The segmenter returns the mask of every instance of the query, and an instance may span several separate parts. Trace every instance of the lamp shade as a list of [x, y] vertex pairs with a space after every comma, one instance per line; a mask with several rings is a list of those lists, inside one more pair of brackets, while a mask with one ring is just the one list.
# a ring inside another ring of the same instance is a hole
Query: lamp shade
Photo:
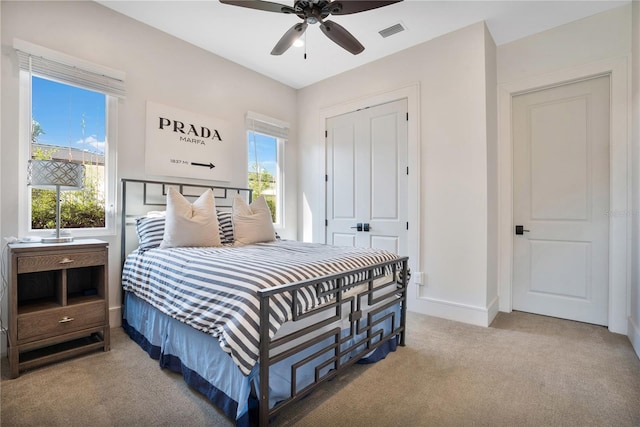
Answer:
[[45, 189], [75, 190], [82, 189], [84, 185], [84, 180], [85, 166], [81, 164], [76, 163], [51, 160], [29, 160], [28, 165], [28, 184], [35, 187]]

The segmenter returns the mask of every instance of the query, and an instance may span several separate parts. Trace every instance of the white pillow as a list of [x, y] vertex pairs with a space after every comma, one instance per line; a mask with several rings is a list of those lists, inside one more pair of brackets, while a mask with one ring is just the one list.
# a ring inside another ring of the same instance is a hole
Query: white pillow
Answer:
[[209, 188], [192, 204], [171, 186], [167, 195], [166, 216], [164, 233], [160, 248], [181, 247], [200, 247], [221, 246], [213, 191]]
[[236, 195], [234, 199], [232, 208], [233, 214], [234, 245], [239, 246], [254, 243], [275, 241], [275, 232], [272, 221], [271, 213], [263, 195], [259, 197], [249, 205], [240, 195]]

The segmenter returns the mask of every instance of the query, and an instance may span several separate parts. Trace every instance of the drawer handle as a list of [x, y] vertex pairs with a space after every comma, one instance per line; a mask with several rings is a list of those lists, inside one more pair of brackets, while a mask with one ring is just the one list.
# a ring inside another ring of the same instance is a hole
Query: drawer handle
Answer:
[[65, 258], [60, 261], [59, 264], [67, 264], [75, 262], [75, 260], [71, 259], [65, 257]]
[[73, 317], [66, 316], [59, 320], [59, 323], [67, 323], [72, 321], [75, 320]]

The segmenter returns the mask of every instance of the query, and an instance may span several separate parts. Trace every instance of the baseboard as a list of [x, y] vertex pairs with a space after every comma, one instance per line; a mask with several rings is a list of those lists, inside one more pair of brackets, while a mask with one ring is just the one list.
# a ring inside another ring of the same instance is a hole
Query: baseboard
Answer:
[[499, 300], [497, 296], [485, 307], [477, 306], [430, 298], [419, 298], [409, 303], [408, 310], [431, 316], [438, 317], [461, 322], [485, 327], [489, 326], [497, 314], [499, 309]]
[[487, 326], [489, 326], [493, 321], [497, 315], [499, 311], [499, 298], [496, 296], [493, 300], [489, 305], [487, 309]]
[[635, 351], [636, 355], [640, 358], [640, 327], [633, 321], [632, 317], [628, 317], [628, 327], [627, 329], [628, 337]]
[[122, 310], [121, 306], [117, 306], [119, 307], [110, 307], [109, 310], [109, 322], [111, 328], [120, 327], [122, 323], [121, 321], [122, 319]]

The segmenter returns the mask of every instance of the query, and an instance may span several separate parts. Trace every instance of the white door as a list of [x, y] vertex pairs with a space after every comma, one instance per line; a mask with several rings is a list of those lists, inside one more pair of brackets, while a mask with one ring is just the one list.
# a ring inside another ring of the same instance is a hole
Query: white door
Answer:
[[514, 230], [513, 309], [602, 325], [608, 324], [609, 252], [609, 121], [610, 115], [609, 76], [604, 76], [512, 97], [514, 154], [514, 225], [522, 225], [522, 230]]
[[407, 207], [408, 163], [407, 100], [403, 99], [327, 119], [326, 148], [327, 192], [326, 233], [326, 244], [379, 248], [407, 256], [407, 238], [408, 218]]

